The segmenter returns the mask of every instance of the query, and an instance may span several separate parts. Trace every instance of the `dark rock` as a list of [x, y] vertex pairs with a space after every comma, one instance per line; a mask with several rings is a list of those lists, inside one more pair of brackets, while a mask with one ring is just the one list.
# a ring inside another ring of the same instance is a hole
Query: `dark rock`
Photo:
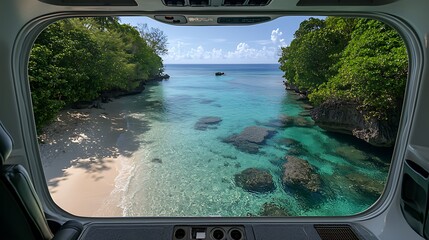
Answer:
[[255, 192], [260, 192], [258, 193], [274, 191], [275, 187], [272, 176], [271, 175], [268, 171], [260, 169], [254, 168], [249, 168], [235, 175], [235, 181], [236, 185], [248, 191]]
[[77, 102], [73, 104], [72, 104], [71, 108], [74, 109], [84, 109], [91, 108], [92, 104], [93, 106], [93, 101], [80, 101], [78, 102]]
[[314, 122], [313, 121], [303, 117], [296, 117], [293, 119], [293, 123], [295, 126], [302, 127], [310, 127], [314, 126]]
[[352, 135], [367, 142], [372, 145], [383, 147], [389, 147], [394, 145], [398, 128], [398, 120], [395, 113], [390, 114], [391, 118], [389, 121], [384, 121], [373, 118], [365, 118], [366, 112], [358, 109], [358, 104], [354, 102], [334, 101], [328, 101], [311, 110], [311, 114], [317, 125], [326, 130], [329, 131]]
[[310, 127], [314, 126], [314, 122], [311, 120], [307, 118], [299, 116], [293, 116], [281, 115], [278, 120], [273, 120], [275, 121], [270, 123], [273, 124], [275, 124], [276, 123], [278, 127], [288, 127], [292, 126], [303, 127]]
[[203, 99], [198, 102], [201, 104], [209, 104], [214, 102], [214, 100], [208, 99]]
[[214, 117], [210, 116], [208, 117], [204, 117], [200, 118], [196, 124], [194, 125], [194, 129], [199, 130], [207, 130], [208, 128], [215, 129], [216, 127], [215, 125], [219, 124], [222, 120], [222, 119], [218, 117]]
[[311, 117], [311, 113], [308, 111], [303, 111], [299, 113], [299, 116], [304, 117]]
[[299, 93], [297, 99], [295, 100], [302, 101], [307, 101], [308, 99], [307, 95], [302, 93]]
[[167, 74], [161, 74], [149, 80], [152, 81], [160, 81], [167, 80], [171, 77]]
[[137, 79], [134, 81], [139, 82], [139, 83], [137, 87], [133, 89], [129, 90], [119, 89], [112, 89], [104, 91], [101, 94], [101, 100], [102, 102], [107, 101], [111, 101], [111, 98], [119, 98], [125, 96], [136, 95], [142, 93], [145, 89], [146, 80], [142, 79]]
[[238, 158], [236, 156], [228, 155], [221, 155], [223, 158], [235, 160]]
[[259, 214], [261, 216], [269, 216], [278, 217], [287, 216], [291, 216], [289, 212], [283, 207], [271, 202], [266, 202], [268, 203], [264, 203], [261, 210]]
[[275, 166], [277, 166], [281, 167], [282, 163], [283, 163], [283, 159], [281, 158], [277, 158], [273, 159], [270, 159], [269, 162]]
[[385, 185], [383, 181], [378, 181], [368, 177], [360, 173], [353, 173], [346, 175], [346, 177], [351, 183], [351, 188], [360, 193], [366, 194], [370, 194], [376, 198], [377, 198], [382, 194]]
[[312, 105], [303, 103], [302, 105], [301, 103], [301, 107], [302, 107], [306, 110], [310, 110], [314, 108]]
[[286, 156], [287, 161], [283, 166], [283, 184], [294, 189], [302, 189], [307, 190], [310, 192], [319, 192], [321, 183], [320, 178], [315, 172], [314, 169], [307, 161], [294, 156]]
[[270, 120], [270, 121], [266, 123], [263, 123], [261, 124], [267, 127], [278, 128], [283, 128], [287, 127], [287, 123], [286, 123], [283, 121], [279, 119], [274, 119]]
[[240, 150], [246, 152], [254, 154], [259, 152], [260, 145], [264, 144], [265, 140], [273, 136], [276, 132], [274, 130], [262, 127], [256, 126], [251, 126], [245, 128], [241, 133], [230, 136], [223, 140], [224, 142], [229, 143], [233, 145]]
[[283, 81], [283, 83], [285, 87], [286, 90], [291, 91], [295, 91], [296, 88], [297, 90], [297, 87], [290, 83], [286, 81]]
[[103, 109], [101, 105], [101, 101], [100, 101], [96, 100], [98, 101], [93, 101], [93, 103], [90, 108]]
[[287, 153], [289, 154], [287, 155], [289, 155], [295, 156], [306, 155], [304, 154], [308, 152], [306, 151], [301, 147], [295, 147], [297, 146], [290, 148]]
[[101, 102], [103, 103], [107, 103], [112, 101], [112, 99], [110, 97], [106, 96], [101, 96]]
[[379, 157], [375, 156], [371, 154], [368, 154], [368, 162], [374, 165], [375, 166], [379, 169], [387, 172], [389, 169], [391, 163], [391, 159], [389, 158], [383, 159]]
[[236, 163], [234, 166], [237, 168], [240, 168], [241, 166], [241, 164], [240, 163]]
[[301, 143], [299, 141], [289, 138], [283, 138], [277, 141], [278, 143], [287, 147], [300, 146], [301, 146]]
[[267, 138], [269, 138], [275, 134], [275, 131], [271, 129], [266, 128], [257, 126], [249, 126], [251, 127], [246, 127], [240, 134], [236, 136], [236, 139], [250, 142], [258, 144], [263, 144]]
[[158, 158], [154, 158], [150, 161], [152, 162], [157, 163], [162, 163], [162, 159]]
[[259, 151], [260, 145], [250, 142], [243, 140], [231, 140], [230, 138], [223, 141], [229, 143], [230, 143], [235, 146], [238, 150], [252, 154], [257, 154]]

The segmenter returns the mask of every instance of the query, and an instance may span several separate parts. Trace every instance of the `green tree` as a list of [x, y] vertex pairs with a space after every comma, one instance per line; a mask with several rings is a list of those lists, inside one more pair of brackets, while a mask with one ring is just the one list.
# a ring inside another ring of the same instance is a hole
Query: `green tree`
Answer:
[[98, 78], [98, 71], [91, 66], [91, 63], [98, 60], [100, 55], [100, 50], [95, 42], [93, 42], [89, 33], [73, 27], [69, 20], [62, 20], [51, 25], [41, 33], [33, 46], [29, 63], [29, 77], [33, 100], [33, 106], [36, 117], [36, 124], [40, 125], [53, 117], [62, 108], [68, 104], [80, 100], [88, 100], [96, 97], [100, 88], [99, 82], [93, 80]]
[[403, 41], [396, 31], [382, 22], [374, 20], [360, 19], [353, 33], [352, 38], [344, 51], [338, 65], [339, 67], [338, 74], [333, 77], [326, 83], [321, 85], [318, 90], [309, 95], [310, 100], [316, 104], [332, 99], [347, 101], [355, 101], [359, 103], [360, 107], [368, 113], [368, 117], [374, 117], [381, 120], [387, 120], [392, 117], [396, 118], [399, 114], [401, 107], [407, 77], [408, 65], [408, 59], [406, 49]]
[[282, 54], [279, 60], [281, 70], [285, 72], [284, 76], [288, 82], [296, 86], [301, 90], [306, 90], [310, 92], [314, 90], [323, 83], [328, 81], [329, 78], [336, 74], [337, 70], [335, 63], [337, 63], [342, 51], [346, 46], [350, 38], [351, 32], [355, 24], [355, 20], [335, 17], [328, 17], [326, 20], [311, 18], [302, 22], [299, 29], [295, 33], [295, 38], [288, 47], [282, 48]]
[[143, 35], [134, 27], [120, 23], [117, 17], [98, 17], [96, 18], [78, 18], [62, 20], [52, 24], [45, 29], [36, 40], [31, 51], [29, 62], [29, 77], [36, 123], [39, 128], [54, 117], [60, 109], [80, 101], [90, 101], [98, 98], [103, 91], [116, 90], [131, 90], [139, 86], [141, 82], [157, 76], [163, 72], [163, 62], [156, 51], [165, 53], [166, 42], [162, 42], [155, 47], [148, 44], [155, 39], [167, 40], [162, 31], [151, 29], [147, 35]]

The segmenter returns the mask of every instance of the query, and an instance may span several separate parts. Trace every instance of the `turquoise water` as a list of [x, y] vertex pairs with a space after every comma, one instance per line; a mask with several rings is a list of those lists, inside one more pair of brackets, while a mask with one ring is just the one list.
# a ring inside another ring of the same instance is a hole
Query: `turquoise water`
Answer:
[[[124, 216], [250, 216], [271, 215], [263, 212], [264, 203], [277, 206], [292, 216], [323, 216], [356, 214], [366, 209], [376, 201], [386, 179], [390, 160], [390, 151], [373, 148], [351, 137], [330, 134], [316, 126], [308, 127], [272, 127], [278, 132], [272, 138], [268, 139], [257, 154], [246, 153], [221, 140], [235, 133], [239, 133], [248, 126], [263, 126], [283, 115], [296, 116], [305, 111], [303, 103], [296, 100], [296, 96], [285, 91], [282, 82], [282, 74], [277, 65], [167, 65], [165, 71], [172, 77], [167, 81], [149, 84], [143, 94], [120, 99], [126, 108], [129, 133], [119, 140], [118, 145], [136, 146], [132, 151], [132, 160], [128, 162], [117, 183], [117, 187], [123, 195], [121, 203]], [[282, 166], [291, 147], [283, 143], [285, 138], [293, 139], [300, 143], [298, 157], [307, 160], [322, 180], [321, 189], [318, 193], [307, 193], [289, 189], [282, 184]], [[234, 175], [248, 168], [257, 168], [266, 170], [273, 176], [275, 190], [263, 193], [249, 192], [236, 185]], [[222, 121], [217, 125], [204, 131], [194, 129], [195, 123], [201, 118], [207, 116], [221, 117]], [[226, 72], [224, 76], [213, 76], [216, 71]]]

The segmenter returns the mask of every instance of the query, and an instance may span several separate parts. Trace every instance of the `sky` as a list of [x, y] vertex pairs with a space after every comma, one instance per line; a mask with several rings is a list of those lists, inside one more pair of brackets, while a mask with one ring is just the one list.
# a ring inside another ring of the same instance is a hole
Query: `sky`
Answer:
[[248, 26], [173, 26], [159, 22], [147, 17], [121, 17], [121, 22], [135, 26], [139, 24], [145, 23], [150, 27], [158, 28], [164, 32], [168, 39], [168, 53], [162, 57], [165, 64], [235, 64], [239, 63], [243, 64], [258, 63], [277, 63], [281, 50], [281, 46], [288, 46], [293, 39], [293, 34], [298, 28], [300, 23], [309, 17], [300, 17], [290, 16], [276, 19], [266, 23]]

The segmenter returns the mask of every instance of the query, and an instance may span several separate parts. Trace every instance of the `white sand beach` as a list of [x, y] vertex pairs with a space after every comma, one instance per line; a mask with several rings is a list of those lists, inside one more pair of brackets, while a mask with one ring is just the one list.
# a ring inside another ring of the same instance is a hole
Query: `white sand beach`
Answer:
[[120, 197], [111, 195], [115, 187], [115, 181], [122, 167], [122, 163], [132, 156], [132, 152], [118, 148], [118, 138], [127, 131], [125, 113], [121, 112], [121, 100], [101, 105], [103, 109], [81, 109], [77, 110], [71, 109], [62, 111], [54, 122], [45, 128], [41, 137], [40, 151], [46, 178], [52, 198], [60, 207], [72, 214], [82, 216], [98, 216], [102, 217], [115, 216], [122, 216], [122, 211], [119, 206]]

